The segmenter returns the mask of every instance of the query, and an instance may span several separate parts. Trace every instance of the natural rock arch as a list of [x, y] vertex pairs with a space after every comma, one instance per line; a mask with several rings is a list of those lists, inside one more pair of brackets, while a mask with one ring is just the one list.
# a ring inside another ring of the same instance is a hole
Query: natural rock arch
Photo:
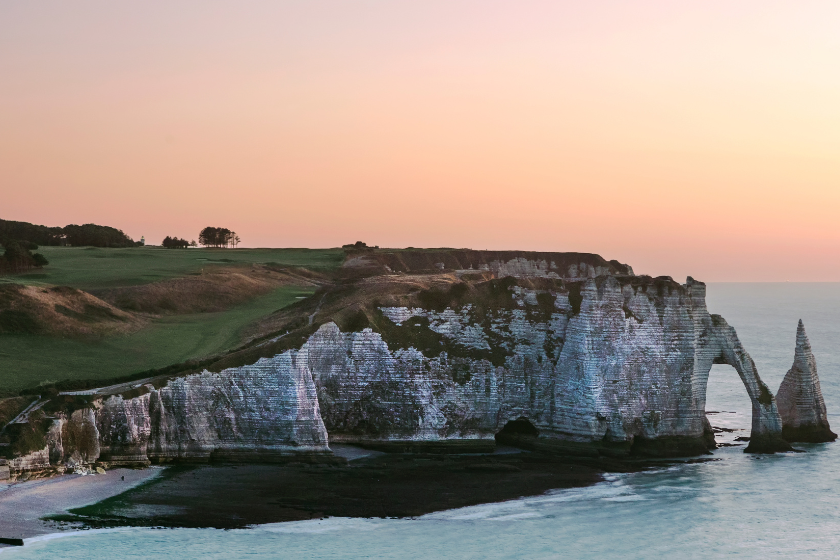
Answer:
[[697, 354], [698, 361], [696, 371], [704, 376], [706, 383], [713, 364], [724, 364], [732, 366], [737, 372], [743, 382], [752, 405], [752, 424], [750, 442], [744, 452], [759, 453], [769, 453], [792, 450], [791, 446], [782, 436], [782, 421], [775, 398], [759, 375], [754, 362], [741, 343], [734, 329], [720, 315], [711, 315], [711, 329], [701, 335], [707, 337]]

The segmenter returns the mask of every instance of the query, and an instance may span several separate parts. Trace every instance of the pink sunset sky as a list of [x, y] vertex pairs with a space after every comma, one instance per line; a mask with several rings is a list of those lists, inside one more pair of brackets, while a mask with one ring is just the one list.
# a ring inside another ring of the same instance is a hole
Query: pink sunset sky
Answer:
[[205, 224], [237, 230], [246, 247], [331, 247], [358, 240], [382, 246], [451, 247], [593, 252], [631, 264], [638, 273], [715, 281], [840, 281], [840, 2], [755, 0], [686, 2], [660, 1], [249, 1], [48, 2], [9, 0], [0, 3], [0, 218], [54, 225], [95, 222], [157, 244], [166, 234], [194, 239]]

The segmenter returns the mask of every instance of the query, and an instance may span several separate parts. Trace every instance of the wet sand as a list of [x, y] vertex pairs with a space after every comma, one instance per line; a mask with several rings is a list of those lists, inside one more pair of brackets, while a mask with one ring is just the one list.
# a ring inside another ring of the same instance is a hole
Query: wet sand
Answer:
[[0, 484], [0, 538], [26, 538], [53, 533], [58, 530], [58, 526], [53, 522], [41, 520], [44, 516], [64, 513], [70, 509], [96, 503], [122, 493], [131, 488], [160, 474], [164, 469], [114, 469], [102, 474], [83, 476], [70, 474], [10, 484]]

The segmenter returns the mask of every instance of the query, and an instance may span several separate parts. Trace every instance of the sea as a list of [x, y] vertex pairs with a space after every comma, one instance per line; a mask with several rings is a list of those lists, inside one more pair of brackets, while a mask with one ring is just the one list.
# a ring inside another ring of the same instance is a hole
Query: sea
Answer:
[[[25, 548], [5, 549], [0, 560], [48, 558], [199, 559], [278, 558], [349, 559], [387, 558], [402, 559], [537, 559], [560, 558], [586, 559], [709, 558], [834, 558], [840, 556], [840, 442], [796, 445], [802, 452], [768, 456], [743, 454], [743, 446], [721, 447], [702, 462], [685, 462], [636, 473], [607, 475], [603, 482], [584, 488], [553, 491], [537, 496], [434, 513], [414, 519], [359, 519], [337, 518], [260, 526], [239, 530], [189, 529], [123, 529], [59, 534], [29, 541]], [[840, 432], [840, 283], [719, 283], [708, 285], [708, 308], [729, 320], [756, 362], [761, 377], [775, 392], [793, 361], [797, 320], [803, 320], [815, 354], [830, 422]], [[707, 409], [712, 426], [724, 428], [717, 441], [734, 444], [737, 436], [749, 436], [750, 406], [743, 384], [733, 368], [715, 365], [709, 379]]]

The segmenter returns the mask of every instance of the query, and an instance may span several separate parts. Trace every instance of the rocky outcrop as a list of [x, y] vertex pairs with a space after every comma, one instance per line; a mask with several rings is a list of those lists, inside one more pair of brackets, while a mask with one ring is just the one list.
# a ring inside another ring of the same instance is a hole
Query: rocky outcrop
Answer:
[[831, 430], [828, 422], [826, 408], [820, 386], [815, 359], [801, 319], [797, 329], [795, 355], [793, 364], [783, 380], [776, 397], [783, 424], [782, 434], [786, 440], [794, 442], [824, 442], [833, 441], [838, 437]]

